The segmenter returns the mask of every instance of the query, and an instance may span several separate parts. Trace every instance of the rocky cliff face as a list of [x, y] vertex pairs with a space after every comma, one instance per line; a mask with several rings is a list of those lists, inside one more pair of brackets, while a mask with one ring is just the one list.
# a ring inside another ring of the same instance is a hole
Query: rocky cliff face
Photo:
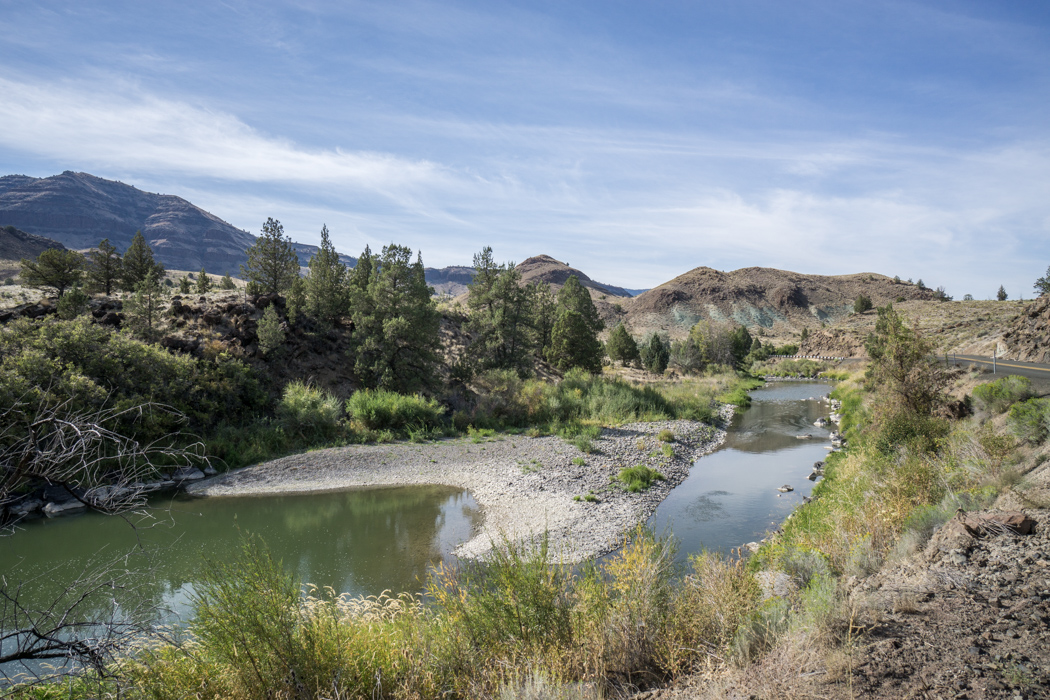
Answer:
[[1005, 346], [1005, 358], [1033, 362], [1046, 363], [1050, 362], [1050, 294], [1038, 298], [1026, 306], [1002, 335], [1001, 344]]
[[[0, 177], [0, 226], [11, 225], [28, 232], [53, 239], [72, 249], [85, 249], [93, 247], [106, 238], [121, 251], [126, 249], [136, 231], [140, 231], [153, 249], [156, 258], [169, 269], [195, 271], [203, 268], [212, 274], [238, 273], [240, 265], [246, 261], [246, 249], [255, 242], [255, 236], [239, 229], [177, 196], [146, 192], [120, 182], [102, 179], [89, 174], [66, 171], [62, 174], [46, 178], [35, 178], [19, 175]], [[301, 264], [305, 265], [318, 247], [295, 243]], [[344, 257], [344, 262], [354, 263], [354, 258]]]

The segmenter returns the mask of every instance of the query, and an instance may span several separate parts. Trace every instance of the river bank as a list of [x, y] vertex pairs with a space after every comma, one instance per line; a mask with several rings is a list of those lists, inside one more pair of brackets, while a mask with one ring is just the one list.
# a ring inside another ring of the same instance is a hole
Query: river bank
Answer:
[[[614, 550], [630, 528], [649, 517], [674, 487], [686, 479], [695, 460], [719, 447], [727, 435], [723, 428], [693, 421], [677, 420], [630, 424], [606, 429], [593, 442], [593, 452], [587, 453], [555, 436], [533, 438], [521, 435], [501, 435], [481, 439], [461, 438], [423, 443], [356, 445], [315, 451], [289, 456], [232, 472], [191, 485], [186, 492], [199, 497], [237, 497], [329, 491], [384, 486], [439, 484], [470, 490], [484, 515], [483, 526], [454, 551], [458, 557], [479, 558], [504, 537], [517, 542], [547, 532], [551, 548], [568, 562], [576, 562]], [[665, 476], [644, 492], [630, 493], [612, 481], [620, 470], [642, 464], [658, 471]], [[733, 406], [724, 406], [719, 416], [723, 425], [732, 416]], [[667, 429], [674, 435], [673, 442], [662, 442], [658, 436]]]

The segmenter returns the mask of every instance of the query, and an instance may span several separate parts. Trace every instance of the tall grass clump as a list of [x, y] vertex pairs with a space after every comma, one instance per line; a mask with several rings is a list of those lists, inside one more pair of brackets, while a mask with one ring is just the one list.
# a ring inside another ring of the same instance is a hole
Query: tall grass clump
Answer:
[[278, 403], [276, 411], [282, 426], [288, 432], [309, 440], [331, 440], [340, 432], [343, 409], [339, 399], [327, 392], [297, 380], [286, 386]]
[[654, 481], [663, 481], [666, 477], [661, 473], [643, 464], [640, 464], [633, 467], [628, 467], [621, 470], [615, 478], [616, 481], [620, 487], [629, 492], [636, 493], [648, 490]]
[[976, 386], [971, 394], [978, 407], [986, 412], [997, 414], [1002, 413], [1013, 404], [1027, 399], [1033, 396], [1031, 381], [1025, 377], [1010, 375], [997, 380]]
[[404, 395], [381, 389], [374, 390], [366, 389], [354, 393], [346, 402], [346, 410], [353, 420], [368, 430], [379, 431], [389, 431], [400, 434], [406, 434], [409, 429], [436, 429], [441, 424], [444, 408], [434, 399], [416, 395]]

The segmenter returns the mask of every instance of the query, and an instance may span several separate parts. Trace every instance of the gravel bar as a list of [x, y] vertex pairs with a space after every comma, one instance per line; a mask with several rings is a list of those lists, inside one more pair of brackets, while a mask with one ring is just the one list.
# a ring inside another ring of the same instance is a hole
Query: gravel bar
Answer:
[[[476, 442], [467, 437], [423, 443], [358, 445], [307, 452], [248, 467], [190, 485], [186, 492], [201, 497], [235, 497], [343, 490], [355, 488], [420, 484], [450, 485], [470, 491], [485, 516], [480, 530], [453, 552], [459, 557], [480, 558], [505, 537], [519, 543], [547, 531], [552, 550], [567, 562], [576, 562], [614, 550], [632, 527], [651, 516], [672, 488], [683, 482], [695, 460], [717, 448], [725, 439], [725, 429], [694, 421], [678, 420], [631, 424], [604, 429], [589, 455], [555, 436], [530, 438], [522, 435], [499, 435]], [[667, 477], [642, 493], [629, 493], [610, 481], [622, 468], [644, 463]], [[673, 457], [666, 457], [656, 436], [665, 428], [674, 432]], [[725, 406], [719, 416], [723, 424], [732, 416], [732, 406]], [[583, 499], [593, 493], [594, 503]]]

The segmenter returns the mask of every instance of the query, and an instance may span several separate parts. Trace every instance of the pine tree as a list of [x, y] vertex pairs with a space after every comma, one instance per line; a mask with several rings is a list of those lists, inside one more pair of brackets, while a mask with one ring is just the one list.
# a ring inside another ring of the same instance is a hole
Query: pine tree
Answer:
[[637, 343], [627, 330], [622, 321], [611, 331], [606, 344], [606, 353], [612, 361], [620, 361], [624, 367], [640, 361], [640, 353]]
[[154, 271], [150, 271], [145, 278], [136, 285], [134, 294], [124, 305], [124, 310], [127, 322], [133, 331], [142, 338], [152, 339], [155, 334], [154, 324], [159, 318], [163, 295], [163, 290]]
[[[432, 289], [427, 285], [421, 255], [412, 264], [410, 248], [392, 244], [383, 248], [381, 255], [374, 262], [367, 247], [350, 281], [354, 292], [352, 349], [357, 377], [365, 387], [386, 389], [410, 394], [435, 385], [438, 359], [440, 315], [432, 298]], [[366, 288], [360, 288], [365, 270], [369, 270]]]
[[87, 272], [89, 284], [92, 289], [105, 295], [110, 295], [119, 282], [122, 276], [122, 258], [117, 250], [107, 239], [103, 239], [95, 249], [87, 254]]
[[269, 355], [279, 348], [285, 341], [286, 335], [282, 328], [275, 304], [270, 304], [265, 310], [258, 324], [257, 330], [259, 349], [263, 355]]
[[185, 295], [191, 294], [192, 289], [191, 284], [189, 279], [185, 274], [178, 280], [179, 289], [179, 293]]
[[315, 317], [325, 323], [334, 323], [348, 311], [348, 291], [345, 284], [347, 272], [346, 267], [341, 261], [331, 242], [327, 227], [323, 225], [321, 233], [321, 244], [317, 253], [312, 256], [309, 262], [309, 273], [305, 280], [306, 302], [307, 311]]
[[523, 375], [529, 370], [531, 350], [534, 344], [532, 337], [532, 312], [533, 290], [521, 284], [521, 275], [513, 263], [495, 264], [491, 247], [486, 247], [474, 257], [475, 276], [469, 288], [467, 304], [471, 312], [466, 328], [473, 338], [468, 350], [475, 363], [482, 368], [512, 369]]
[[228, 271], [223, 277], [220, 283], [220, 288], [227, 291], [236, 289], [236, 285], [233, 280]]
[[1050, 267], [1048, 267], [1046, 273], [1043, 277], [1038, 278], [1034, 284], [1034, 289], [1036, 292], [1037, 296], [1041, 296], [1050, 292]]
[[641, 360], [642, 364], [647, 370], [656, 374], [663, 374], [666, 369], [669, 358], [669, 351], [666, 344], [662, 340], [656, 333], [651, 333], [649, 337], [643, 344], [641, 351]]
[[997, 301], [1006, 301], [1008, 298], [1008, 296], [1004, 286], [1001, 285], [997, 293]]
[[587, 290], [581, 285], [575, 275], [571, 275], [558, 293], [556, 318], [552, 331], [551, 343], [547, 355], [550, 362], [560, 369], [565, 370], [578, 367], [593, 373], [601, 372], [602, 346], [597, 336], [604, 326]]
[[81, 279], [84, 262], [83, 256], [76, 251], [53, 248], [48, 248], [40, 253], [36, 260], [21, 259], [20, 279], [24, 285], [37, 288], [46, 287], [54, 288], [60, 298], [67, 289], [79, 283]]
[[212, 286], [210, 279], [205, 269], [202, 267], [199, 274], [195, 290], [197, 294], [203, 295], [209, 292]]
[[122, 264], [122, 280], [121, 285], [124, 290], [135, 291], [140, 283], [152, 272], [157, 282], [164, 276], [164, 266], [154, 260], [153, 251], [144, 238], [141, 231], [137, 231], [123, 257]]
[[290, 238], [285, 237], [283, 227], [279, 221], [269, 217], [262, 227], [262, 235], [246, 251], [248, 258], [247, 264], [240, 267], [254, 294], [284, 293], [299, 275], [299, 264], [297, 255], [292, 247]]
[[535, 340], [535, 352], [538, 357], [545, 357], [551, 343], [553, 327], [556, 320], [557, 302], [554, 294], [549, 284], [538, 282], [531, 285], [534, 336]]

